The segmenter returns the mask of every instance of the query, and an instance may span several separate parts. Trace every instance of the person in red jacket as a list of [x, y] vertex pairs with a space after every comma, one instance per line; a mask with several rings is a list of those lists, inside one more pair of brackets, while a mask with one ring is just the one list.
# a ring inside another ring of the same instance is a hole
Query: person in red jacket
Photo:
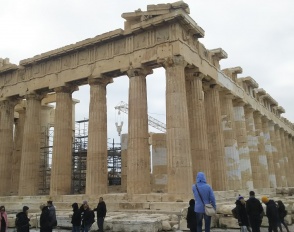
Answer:
[[5, 207], [4, 206], [0, 206], [0, 231], [2, 232], [6, 232], [8, 227], [7, 214], [5, 210]]

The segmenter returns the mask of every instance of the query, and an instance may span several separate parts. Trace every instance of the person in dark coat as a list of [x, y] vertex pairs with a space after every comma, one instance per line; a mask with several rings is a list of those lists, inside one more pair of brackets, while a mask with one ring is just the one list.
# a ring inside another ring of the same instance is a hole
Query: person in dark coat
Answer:
[[95, 220], [94, 219], [94, 215], [95, 217], [93, 210], [90, 209], [88, 203], [84, 203], [84, 211], [82, 219], [82, 230], [83, 232], [87, 232], [91, 230], [90, 229]]
[[50, 213], [50, 217], [51, 217], [53, 221], [52, 222], [52, 229], [57, 226], [56, 210], [56, 209], [54, 205], [53, 206], [53, 201], [49, 200], [48, 202], [47, 200], [47, 205]]
[[281, 200], [278, 200], [277, 203], [279, 215], [279, 228], [281, 232], [282, 232], [282, 224], [284, 225], [287, 231], [288, 232], [289, 232], [289, 231], [288, 227], [285, 221], [284, 220], [284, 219], [287, 214], [287, 209], [286, 211], [285, 206]]
[[97, 220], [98, 230], [99, 232], [103, 232], [103, 228], [104, 220], [106, 215], [107, 209], [106, 210], [106, 205], [102, 197], [99, 198], [99, 204], [98, 202], [97, 208], [94, 209], [94, 211], [97, 211]]
[[278, 232], [278, 228], [279, 218], [278, 209], [275, 202], [274, 201], [269, 199], [268, 197], [264, 196], [262, 197], [262, 201], [266, 206], [266, 215], [268, 218], [269, 227], [268, 230], [270, 232]]
[[197, 225], [196, 214], [194, 210], [195, 206], [195, 201], [196, 200], [192, 199], [189, 201], [189, 205], [187, 215], [187, 228], [189, 228], [191, 232], [197, 232]]
[[53, 219], [50, 214], [50, 212], [48, 208], [45, 204], [43, 204], [40, 206], [41, 212], [42, 210], [40, 217], [40, 232], [48, 232], [52, 231], [53, 223]]
[[257, 199], [255, 197], [255, 193], [254, 191], [250, 191], [249, 194], [249, 198], [246, 202], [246, 211], [249, 218], [249, 222], [251, 226], [252, 230], [252, 232], [260, 232], [260, 229], [264, 212], [261, 202]]
[[72, 228], [72, 232], [80, 232], [81, 226], [81, 213], [77, 203], [73, 203], [72, 205], [73, 211], [72, 220], [71, 218], [71, 223], [73, 227]]
[[16, 224], [17, 232], [29, 232], [30, 224], [29, 225], [30, 218], [28, 217], [28, 213], [29, 207], [25, 206], [23, 207], [23, 211], [18, 213], [16, 216]]
[[251, 232], [250, 228], [249, 227], [249, 221], [246, 210], [246, 204], [245, 200], [243, 196], [239, 196], [236, 201], [235, 203], [236, 205], [236, 209], [238, 221], [238, 223], [240, 227], [242, 232], [247, 232], [247, 231]]

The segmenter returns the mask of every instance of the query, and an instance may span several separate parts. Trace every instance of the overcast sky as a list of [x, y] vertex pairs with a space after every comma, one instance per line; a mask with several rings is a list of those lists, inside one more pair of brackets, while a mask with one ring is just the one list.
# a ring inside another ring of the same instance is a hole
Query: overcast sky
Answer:
[[[222, 69], [230, 67], [241, 66], [244, 72], [237, 77], [252, 76], [258, 83], [260, 88], [264, 89], [287, 111], [283, 116], [294, 122], [294, 9], [294, 0], [288, 0], [203, 0], [186, 0], [190, 7], [190, 16], [195, 20], [197, 24], [205, 30], [205, 38], [199, 40], [209, 49], [222, 47], [228, 54], [228, 59], [221, 61]], [[0, 58], [8, 57], [12, 63], [18, 64], [20, 60], [73, 43], [119, 28], [123, 28], [124, 20], [120, 15], [125, 12], [131, 12], [139, 8], [145, 12], [147, 4], [155, 4], [173, 2], [164, 0], [110, 0], [106, 1], [98, 0], [0, 0]], [[108, 120], [108, 137], [119, 141], [114, 122], [124, 120], [123, 132], [127, 133], [127, 115], [118, 116], [113, 108], [121, 101], [128, 102], [128, 77], [120, 77], [115, 79], [113, 84], [108, 85], [107, 90]], [[154, 74], [147, 77], [148, 105], [149, 115], [165, 123], [165, 78], [163, 69], [154, 70]], [[88, 86], [83, 86], [79, 91], [74, 93], [73, 97], [81, 101], [76, 106], [76, 120], [88, 118], [89, 92]], [[150, 131], [157, 132], [152, 127]]]

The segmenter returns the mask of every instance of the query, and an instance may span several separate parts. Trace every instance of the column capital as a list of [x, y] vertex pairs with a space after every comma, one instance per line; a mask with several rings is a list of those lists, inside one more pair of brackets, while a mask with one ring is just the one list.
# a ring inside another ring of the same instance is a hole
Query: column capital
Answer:
[[246, 103], [243, 99], [239, 98], [236, 99], [235, 98], [233, 102], [234, 106], [245, 106], [246, 104]]
[[258, 117], [262, 118], [263, 116], [260, 111], [256, 110], [254, 110], [254, 117]]
[[54, 88], [54, 91], [57, 93], [63, 93], [61, 92], [66, 93], [73, 93], [73, 92], [78, 90], [78, 86], [74, 85], [65, 85], [67, 86], [62, 86]]
[[222, 96], [228, 99], [232, 99], [232, 100], [236, 98], [235, 94], [234, 96], [233, 94], [230, 90], [226, 89], [222, 89], [220, 92]]
[[42, 100], [46, 95], [47, 94], [32, 93], [28, 93], [30, 94], [26, 94], [25, 97], [27, 100], [35, 99], [36, 100]]
[[127, 71], [127, 75], [129, 78], [139, 76], [146, 77], [148, 75], [153, 73], [153, 70], [150, 68], [146, 67], [142, 67], [136, 68], [130, 67], [129, 71], [128, 69]]
[[215, 90], [220, 91], [224, 89], [219, 85], [213, 82], [209, 82], [207, 83], [203, 83], [203, 88], [205, 92], [212, 90]]
[[108, 84], [113, 83], [113, 78], [105, 77], [106, 76], [102, 76], [99, 78], [94, 78], [92, 77], [88, 78], [88, 84], [91, 85], [103, 85], [107, 86]]
[[186, 80], [193, 81], [191, 80], [198, 79], [202, 81], [205, 77], [206, 75], [200, 72], [199, 72], [198, 68], [189, 68], [191, 69], [186, 69], [185, 72]]
[[185, 60], [183, 56], [171, 56], [173, 57], [168, 57], [163, 59], [159, 59], [158, 58], [157, 63], [162, 64], [163, 67], [165, 68], [179, 65], [184, 67], [188, 64], [186, 60]]

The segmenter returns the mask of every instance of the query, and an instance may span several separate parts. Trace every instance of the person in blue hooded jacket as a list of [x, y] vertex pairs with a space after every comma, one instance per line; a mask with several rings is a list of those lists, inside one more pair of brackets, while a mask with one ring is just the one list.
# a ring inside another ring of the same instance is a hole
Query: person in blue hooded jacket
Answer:
[[[196, 212], [197, 228], [197, 232], [201, 232], [202, 230], [202, 221], [204, 217], [205, 225], [205, 232], [210, 232], [211, 216], [206, 216], [205, 211], [204, 204], [212, 204], [212, 205], [216, 210], [216, 203], [214, 193], [210, 185], [206, 183], [206, 178], [204, 173], [199, 171], [196, 177], [196, 184], [193, 184], [192, 189], [194, 195], [195, 203], [196, 201], [194, 211]], [[203, 203], [201, 199], [201, 198], [202, 197], [203, 201]], [[200, 192], [201, 196], [201, 197], [199, 195]], [[197, 184], [197, 189], [196, 187]], [[198, 187], [198, 192], [197, 190]]]

